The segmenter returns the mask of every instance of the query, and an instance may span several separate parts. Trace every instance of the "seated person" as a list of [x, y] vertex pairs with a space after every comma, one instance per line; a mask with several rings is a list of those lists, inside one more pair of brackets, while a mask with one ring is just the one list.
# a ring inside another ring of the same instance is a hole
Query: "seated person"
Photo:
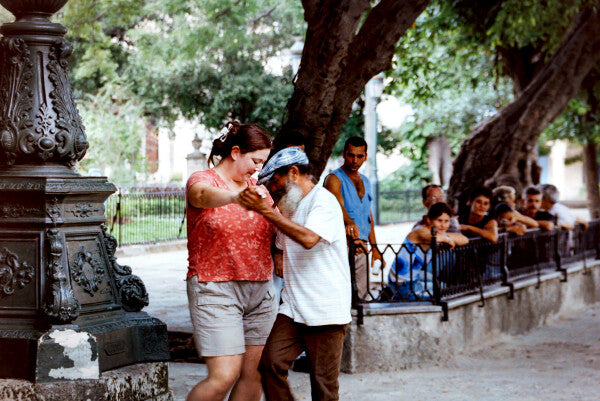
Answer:
[[[534, 228], [538, 228], [539, 226], [538, 222], [534, 219], [530, 217], [524, 215], [520, 213], [516, 210], [516, 193], [514, 188], [509, 186], [498, 186], [493, 191], [493, 201], [494, 207], [500, 203], [504, 203], [508, 205], [512, 210], [511, 216], [514, 220], [522, 225], [527, 229]], [[498, 224], [501, 222], [497, 220]]]
[[525, 203], [524, 207], [521, 211], [522, 214], [535, 220], [539, 225], [542, 230], [549, 231], [554, 230], [554, 217], [548, 212], [541, 210], [542, 198], [542, 192], [537, 186], [529, 186], [524, 191], [523, 197]]
[[587, 229], [587, 222], [578, 218], [572, 213], [568, 207], [559, 203], [559, 192], [556, 186], [549, 184], [543, 184], [540, 188], [542, 195], [541, 208], [545, 210], [552, 215], [556, 217], [556, 223], [559, 228], [571, 230], [575, 228], [575, 224], [580, 223]]
[[[433, 292], [431, 265], [431, 228], [436, 226], [437, 232], [436, 239], [437, 243], [446, 243], [453, 247], [468, 244], [468, 239], [460, 233], [447, 233], [453, 213], [451, 208], [445, 203], [436, 203], [430, 207], [425, 218], [425, 225], [412, 230], [407, 236], [400, 251], [392, 264], [388, 277], [388, 285], [384, 291], [388, 294], [387, 299], [397, 300], [401, 299], [410, 300], [427, 298]], [[427, 284], [425, 280], [425, 274], [427, 278]], [[413, 281], [411, 289], [411, 277]], [[427, 269], [427, 274], [423, 273]]]
[[[421, 193], [423, 206], [428, 210], [433, 204], [441, 202], [446, 202], [446, 197], [443, 189], [439, 185], [433, 184], [429, 184], [423, 188]], [[452, 217], [450, 220], [450, 225], [447, 232], [452, 233], [460, 233], [460, 226], [456, 217]], [[413, 230], [422, 226], [426, 225], [426, 215], [412, 227]]]
[[519, 212], [514, 211], [512, 207], [507, 203], [501, 202], [495, 206], [494, 211], [494, 215], [499, 228], [501, 232], [513, 233], [517, 235], [522, 235], [526, 232], [527, 228], [524, 224], [518, 221], [516, 216]]
[[461, 230], [467, 237], [472, 238], [478, 236], [485, 238], [493, 242], [497, 242], [498, 236], [497, 222], [492, 215], [488, 213], [491, 204], [492, 192], [488, 187], [478, 187], [473, 190], [470, 196], [467, 205], [471, 207], [468, 212], [459, 216], [459, 221], [461, 226]]

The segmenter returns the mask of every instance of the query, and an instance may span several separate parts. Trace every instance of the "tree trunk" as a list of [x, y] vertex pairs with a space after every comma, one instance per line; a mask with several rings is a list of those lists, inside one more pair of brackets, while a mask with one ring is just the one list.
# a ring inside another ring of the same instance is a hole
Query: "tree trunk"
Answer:
[[464, 202], [472, 188], [507, 177], [515, 178], [524, 186], [532, 184], [537, 171], [537, 165], [534, 160], [538, 137], [542, 131], [566, 106], [579, 89], [583, 80], [600, 59], [600, 14], [591, 10], [585, 10], [580, 13], [571, 32], [567, 35], [558, 49], [532, 81], [513, 102], [504, 107], [493, 117], [479, 125], [463, 143], [454, 163], [453, 175], [450, 183], [449, 198], [455, 201]]
[[350, 115], [353, 102], [357, 99], [367, 82], [375, 75], [390, 68], [397, 41], [414, 22], [428, 4], [430, 0], [381, 0], [376, 6], [369, 10], [370, 1], [366, 0], [325, 0], [318, 2], [303, 0], [307, 29], [301, 63], [295, 82], [295, 88], [287, 106], [287, 118], [275, 140], [275, 149], [282, 147], [287, 133], [297, 131], [305, 135], [307, 155], [314, 166], [314, 174], [318, 177], [322, 172], [337, 140], [343, 125]]
[[583, 159], [584, 163], [585, 179], [590, 217], [594, 219], [596, 218], [600, 218], [600, 193], [597, 154], [597, 146], [594, 140], [590, 138], [584, 146]]

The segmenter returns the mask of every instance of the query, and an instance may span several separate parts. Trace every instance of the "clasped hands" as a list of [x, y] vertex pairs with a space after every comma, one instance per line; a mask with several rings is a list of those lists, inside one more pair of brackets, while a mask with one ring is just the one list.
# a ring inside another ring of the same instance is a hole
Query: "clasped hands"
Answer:
[[236, 197], [236, 202], [242, 206], [247, 209], [252, 210], [259, 212], [270, 209], [267, 192], [263, 187], [255, 186], [249, 186], [243, 190], [238, 193]]

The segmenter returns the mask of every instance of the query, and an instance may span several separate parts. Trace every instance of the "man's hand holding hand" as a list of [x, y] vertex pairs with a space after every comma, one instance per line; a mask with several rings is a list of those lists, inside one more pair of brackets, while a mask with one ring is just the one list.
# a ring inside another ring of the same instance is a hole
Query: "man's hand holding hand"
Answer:
[[237, 202], [244, 207], [250, 210], [256, 211], [260, 213], [264, 211], [270, 210], [269, 202], [268, 201], [267, 196], [262, 188], [258, 187], [248, 187], [239, 193], [237, 197]]

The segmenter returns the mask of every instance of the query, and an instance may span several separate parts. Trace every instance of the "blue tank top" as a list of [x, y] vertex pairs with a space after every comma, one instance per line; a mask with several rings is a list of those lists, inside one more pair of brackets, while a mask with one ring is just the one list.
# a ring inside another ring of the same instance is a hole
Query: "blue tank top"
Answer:
[[371, 202], [372, 198], [370, 192], [370, 183], [367, 177], [361, 174], [360, 175], [365, 189], [365, 193], [362, 199], [359, 198], [355, 185], [352, 181], [340, 167], [332, 172], [334, 174], [341, 180], [341, 192], [344, 202], [344, 207], [349, 215], [358, 227], [360, 232], [359, 238], [363, 240], [367, 241], [371, 228], [371, 221], [370, 217], [371, 209]]

